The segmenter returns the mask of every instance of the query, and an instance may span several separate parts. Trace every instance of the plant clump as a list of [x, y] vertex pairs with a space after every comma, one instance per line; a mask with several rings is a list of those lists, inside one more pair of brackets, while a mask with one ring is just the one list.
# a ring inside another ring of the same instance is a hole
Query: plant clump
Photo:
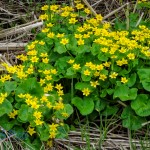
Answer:
[[[150, 115], [149, 95], [150, 87], [150, 71], [149, 67], [150, 53], [150, 29], [143, 23], [133, 29], [133, 27], [129, 30], [116, 30], [109, 22], [103, 23], [103, 17], [99, 14], [91, 18], [91, 13], [89, 9], [84, 6], [79, 0], [76, 0], [74, 8], [70, 6], [50, 5], [44, 5], [41, 9], [45, 12], [39, 17], [44, 21], [44, 26], [41, 32], [37, 35], [35, 40], [29, 43], [26, 47], [26, 55], [19, 55], [18, 57], [23, 63], [19, 65], [11, 66], [3, 64], [7, 72], [0, 77], [0, 110], [0, 124], [5, 130], [17, 132], [26, 133], [27, 139], [32, 139], [32, 137], [36, 137], [43, 141], [47, 141], [56, 138], [62, 138], [66, 137], [69, 130], [68, 126], [65, 122], [74, 111], [73, 111], [76, 106], [82, 116], [86, 116], [95, 112], [99, 115], [107, 116], [116, 114], [119, 109], [124, 108], [121, 116], [123, 122], [123, 126], [135, 130], [139, 129]], [[127, 107], [123, 108], [118, 102], [124, 103]]]

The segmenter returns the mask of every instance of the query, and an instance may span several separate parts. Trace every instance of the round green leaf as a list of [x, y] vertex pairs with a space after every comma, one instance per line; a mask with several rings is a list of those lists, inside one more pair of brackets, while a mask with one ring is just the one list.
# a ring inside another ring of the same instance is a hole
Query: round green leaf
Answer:
[[127, 108], [124, 108], [123, 113], [122, 111], [121, 117], [123, 121], [122, 124], [123, 122], [123, 127], [129, 128], [129, 129], [133, 130], [137, 130], [141, 128], [142, 126], [142, 122], [143, 124], [146, 120], [145, 119], [141, 117], [136, 115], [134, 111], [129, 107], [125, 107]]
[[148, 95], [144, 94], [139, 94], [135, 100], [131, 102], [131, 106], [133, 110], [134, 109], [137, 115], [142, 116], [150, 116], [150, 99], [148, 99]]
[[27, 105], [23, 104], [22, 104], [20, 109], [19, 110], [18, 115], [19, 119], [23, 122], [28, 122], [29, 121], [29, 117], [32, 113], [31, 108], [30, 109]]
[[78, 109], [82, 115], [87, 115], [91, 113], [92, 113], [92, 112], [94, 108], [94, 104], [93, 99], [86, 97], [83, 99], [82, 99], [78, 97], [74, 97], [72, 100], [72, 104], [74, 104]]
[[5, 101], [1, 104], [0, 105], [0, 116], [3, 116], [5, 114], [9, 114], [12, 110], [13, 109], [12, 104], [7, 100], [3, 100]]

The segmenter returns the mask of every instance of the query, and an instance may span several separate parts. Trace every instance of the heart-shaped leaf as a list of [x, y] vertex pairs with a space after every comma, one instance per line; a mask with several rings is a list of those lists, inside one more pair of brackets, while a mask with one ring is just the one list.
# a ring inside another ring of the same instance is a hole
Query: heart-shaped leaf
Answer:
[[87, 97], [86, 97], [83, 99], [82, 99], [78, 97], [74, 97], [72, 100], [72, 104], [74, 104], [78, 109], [82, 115], [87, 115], [91, 113], [92, 113], [92, 112], [94, 109], [94, 103], [92, 99]]

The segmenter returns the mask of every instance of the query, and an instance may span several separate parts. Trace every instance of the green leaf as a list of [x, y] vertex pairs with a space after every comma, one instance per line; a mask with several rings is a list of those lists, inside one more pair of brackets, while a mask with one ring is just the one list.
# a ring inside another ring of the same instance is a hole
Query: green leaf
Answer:
[[122, 111], [121, 117], [123, 121], [122, 124], [123, 122], [123, 127], [133, 130], [137, 130], [141, 128], [142, 128], [142, 123], [146, 122], [146, 120], [145, 119], [141, 117], [136, 115], [132, 109], [131, 109], [129, 105], [128, 107], [124, 108], [123, 113]]
[[58, 126], [58, 130], [57, 128], [58, 134], [57, 133], [56, 138], [63, 139], [61, 138], [66, 138], [68, 136], [69, 130], [69, 126], [66, 124], [62, 125], [64, 126]]
[[137, 115], [142, 116], [142, 117], [145, 116], [150, 116], [150, 98], [149, 100], [148, 95], [144, 94], [139, 94], [135, 100], [131, 102], [131, 106], [133, 110], [134, 109]]
[[56, 43], [54, 50], [54, 52], [58, 52], [60, 54], [65, 53], [67, 50], [64, 45], [60, 44], [58, 44]]
[[139, 77], [141, 82], [150, 82], [150, 69], [142, 68], [144, 69], [138, 69], [138, 72], [137, 73]]
[[93, 43], [92, 46], [91, 52], [94, 56], [98, 54], [100, 52], [100, 48], [99, 44]]
[[150, 82], [143, 81], [142, 84], [143, 88], [148, 91], [150, 92]]
[[43, 141], [47, 141], [49, 138], [49, 130], [48, 126], [44, 127], [45, 126], [40, 127], [42, 126], [37, 126], [36, 128], [39, 134], [40, 140]]
[[106, 57], [105, 54], [101, 53], [98, 54], [98, 59], [101, 61], [107, 61], [108, 59], [107, 55]]
[[66, 76], [71, 77], [75, 75], [76, 73], [72, 67], [71, 67], [67, 69]]
[[107, 102], [105, 100], [101, 99], [99, 101], [98, 99], [95, 103], [95, 110], [99, 112], [105, 109], [105, 108], [107, 104]]
[[40, 85], [36, 79], [37, 78], [28, 78], [28, 79], [24, 81], [16, 88], [15, 95], [16, 101], [21, 101], [23, 100], [19, 98], [18, 95], [22, 93], [23, 94], [29, 93], [30, 94], [34, 96], [41, 97], [44, 93], [43, 89]]
[[76, 52], [79, 54], [85, 53], [86, 52], [90, 52], [90, 48], [88, 46], [84, 45], [83, 46], [79, 46], [76, 48]]
[[90, 81], [91, 80], [91, 76], [87, 76], [83, 74], [81, 74], [82, 81]]
[[74, 97], [72, 100], [72, 104], [74, 104], [78, 109], [82, 115], [87, 115], [91, 113], [92, 113], [92, 112], [94, 109], [94, 103], [92, 98], [84, 97], [86, 98], [82, 99], [78, 97]]
[[20, 110], [19, 108], [18, 115], [19, 119], [23, 122], [27, 122], [31, 119], [29, 118], [32, 114], [32, 108], [31, 108], [25, 104], [22, 104]]
[[17, 86], [17, 83], [14, 81], [6, 81], [4, 84], [4, 86], [5, 92], [9, 93], [13, 91], [14, 91]]
[[5, 99], [1, 105], [0, 103], [0, 116], [3, 116], [5, 114], [9, 114], [12, 110], [13, 108], [11, 103], [6, 99]]
[[107, 116], [114, 115], [117, 113], [118, 109], [118, 107], [116, 106], [110, 106], [108, 104], [102, 113], [103, 116]]
[[14, 120], [10, 121], [9, 117], [6, 115], [2, 115], [4, 116], [0, 117], [0, 126], [4, 128], [4, 129], [8, 131], [8, 130], [12, 129], [12, 128], [16, 123], [17, 125], [17, 120]]
[[[64, 108], [55, 112], [55, 116], [59, 119], [66, 119], [73, 113], [73, 109], [71, 105], [69, 104], [64, 104]], [[67, 113], [68, 115], [68, 117], [65, 117], [61, 114], [63, 113]]]
[[89, 90], [93, 90], [93, 86], [92, 88], [90, 84], [91, 83], [79, 82], [75, 84], [75, 89], [81, 90], [81, 92], [84, 88], [88, 88]]
[[136, 80], [136, 75], [137, 77], [136, 73], [132, 73], [134, 74], [131, 74], [130, 79], [129, 79], [127, 84], [129, 88], [130, 87], [131, 87], [135, 84]]
[[125, 85], [120, 85], [122, 86], [117, 86], [115, 89], [113, 97], [114, 99], [118, 97], [119, 98], [123, 101], [132, 100], [133, 100], [137, 97], [137, 93], [138, 89], [134, 88], [130, 89]]

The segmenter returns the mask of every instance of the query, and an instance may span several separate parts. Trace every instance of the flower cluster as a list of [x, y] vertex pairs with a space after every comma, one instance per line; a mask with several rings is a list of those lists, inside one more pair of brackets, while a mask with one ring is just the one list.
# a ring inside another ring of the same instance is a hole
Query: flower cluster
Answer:
[[[71, 104], [75, 105], [79, 110], [82, 115], [88, 115], [96, 108], [101, 99], [118, 101], [118, 99], [123, 101], [130, 100], [135, 100], [137, 96], [141, 91], [134, 86], [137, 78], [137, 71], [138, 70], [148, 63], [144, 60], [149, 60], [150, 54], [149, 48], [150, 42], [150, 30], [144, 24], [131, 31], [115, 31], [109, 22], [107, 22], [102, 24], [103, 17], [99, 14], [94, 17], [89, 17], [91, 13], [90, 10], [83, 5], [80, 0], [75, 0], [75, 7], [55, 5], [45, 5], [41, 8], [44, 12], [39, 18], [44, 21], [44, 26], [41, 32], [37, 36], [37, 38], [26, 46], [26, 55], [20, 55], [16, 57], [22, 61], [21, 65], [10, 66], [6, 64], [1, 64], [5, 67], [7, 74], [0, 76], [0, 85], [2, 88], [0, 95], [0, 109], [4, 110], [4, 117], [9, 117], [8, 121], [14, 119], [18, 121], [13, 126], [17, 124], [23, 124], [30, 136], [37, 134], [41, 140], [47, 141], [46, 140], [65, 136], [61, 131], [68, 130], [64, 123], [64, 122], [73, 112], [73, 108]], [[9, 106], [8, 110], [3, 108], [7, 105]], [[140, 83], [138, 80], [137, 84], [140, 88]], [[144, 77], [140, 79], [145, 82]], [[106, 102], [104, 102], [104, 110], [105, 108]]]

